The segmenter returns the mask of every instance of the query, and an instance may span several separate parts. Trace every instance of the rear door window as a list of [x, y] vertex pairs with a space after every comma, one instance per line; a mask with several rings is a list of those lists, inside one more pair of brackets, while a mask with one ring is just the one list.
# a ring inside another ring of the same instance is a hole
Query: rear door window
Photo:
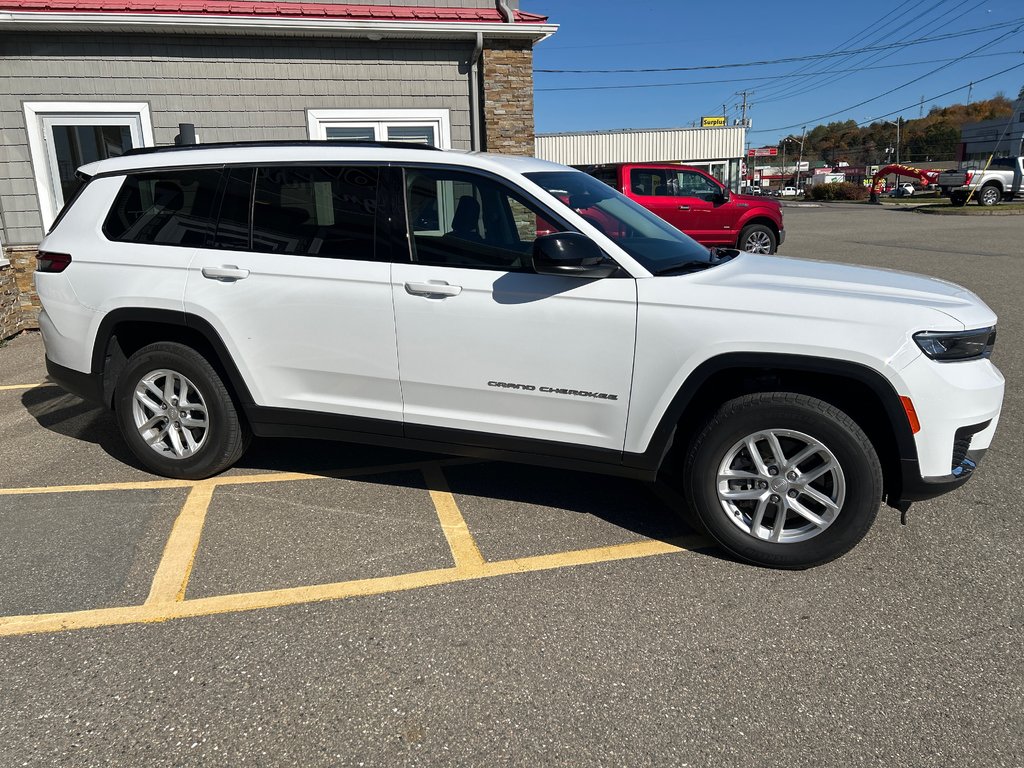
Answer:
[[222, 173], [220, 169], [196, 169], [192, 170], [175, 170], [129, 174], [122, 185], [103, 224], [103, 232], [110, 239], [115, 241], [185, 247], [204, 247], [211, 244], [215, 225], [219, 185]]
[[[375, 230], [379, 176], [379, 168], [359, 166], [285, 166], [257, 168], [252, 209], [252, 251], [268, 253], [363, 260], [373, 260], [375, 256]], [[241, 187], [236, 194], [240, 199], [245, 195]]]

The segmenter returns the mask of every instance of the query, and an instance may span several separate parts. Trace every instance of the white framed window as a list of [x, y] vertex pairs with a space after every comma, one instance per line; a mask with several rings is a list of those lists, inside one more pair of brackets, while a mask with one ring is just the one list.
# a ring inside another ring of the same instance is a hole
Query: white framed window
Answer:
[[433, 146], [443, 149], [451, 149], [451, 143], [449, 111], [445, 109], [392, 109], [370, 110], [330, 109], [308, 109], [307, 114], [309, 138], [313, 140], [335, 140], [402, 141]]
[[66, 200], [77, 186], [75, 172], [81, 165], [119, 155], [132, 148], [154, 145], [149, 105], [144, 103], [78, 102], [25, 102], [24, 108], [29, 144], [43, 227], [47, 230]]

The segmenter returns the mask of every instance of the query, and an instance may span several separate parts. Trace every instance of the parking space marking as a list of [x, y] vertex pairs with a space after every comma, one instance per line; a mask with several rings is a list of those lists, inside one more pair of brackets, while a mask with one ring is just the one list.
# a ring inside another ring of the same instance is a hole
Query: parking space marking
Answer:
[[198, 547], [207, 511], [217, 484], [209, 481], [202, 481], [193, 486], [180, 513], [176, 519], [152, 584], [146, 605], [183, 601]]
[[0, 617], [0, 636], [8, 636], [163, 621], [338, 600], [353, 597], [378, 595], [447, 584], [620, 560], [637, 559], [658, 555], [702, 550], [712, 545], [704, 536], [693, 535], [668, 541], [650, 540], [596, 548], [485, 563], [479, 567], [438, 569], [399, 575], [258, 592], [234, 594], [174, 602], [51, 614]]
[[[0, 495], [35, 494], [181, 488], [191, 489], [171, 531], [145, 603], [138, 605], [65, 612], [0, 617], [0, 636], [8, 636], [154, 622], [369, 596], [481, 579], [705, 549], [713, 545], [709, 538], [696, 534], [668, 540], [647, 539], [624, 544], [489, 562], [483, 557], [447, 483], [442, 467], [477, 462], [473, 459], [454, 458], [355, 468], [320, 474], [289, 472], [226, 476], [197, 481], [171, 479], [97, 484], [0, 489]], [[217, 487], [294, 481], [342, 479], [413, 470], [421, 471], [455, 563], [455, 567], [316, 585], [188, 599], [185, 595], [209, 505]]]
[[421, 469], [444, 534], [450, 547], [456, 568], [477, 568], [484, 565], [485, 561], [455, 501], [440, 464], [428, 464]]
[[[198, 482], [208, 482], [218, 485], [256, 484], [313, 480], [343, 479], [367, 475], [420, 470], [423, 465], [422, 461], [396, 464], [361, 467], [317, 474], [290, 472], [275, 472], [259, 474], [221, 476], [204, 481], [170, 479], [142, 481], [130, 481], [95, 484], [0, 488], [0, 495], [20, 495], [109, 491], [190, 488]], [[443, 459], [437, 463], [444, 466], [477, 463], [477, 459], [455, 459]]]
[[0, 385], [0, 391], [23, 390], [45, 387], [52, 387], [59, 386], [51, 382], [40, 382], [42, 383], [28, 384]]

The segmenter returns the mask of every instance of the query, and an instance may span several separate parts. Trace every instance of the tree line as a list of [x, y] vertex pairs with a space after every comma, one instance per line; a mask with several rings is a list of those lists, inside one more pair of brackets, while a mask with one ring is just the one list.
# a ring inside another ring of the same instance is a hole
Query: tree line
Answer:
[[[901, 162], [918, 163], [955, 160], [957, 148], [960, 143], [960, 127], [967, 123], [1007, 117], [1013, 114], [1013, 102], [1001, 93], [991, 99], [942, 107], [932, 106], [926, 116], [900, 122], [899, 158]], [[862, 127], [853, 120], [817, 125], [806, 134], [803, 156], [811, 160], [817, 159], [833, 164], [844, 161], [853, 166], [881, 164], [896, 161], [896, 121], [877, 121]], [[792, 142], [800, 143], [798, 135], [784, 138], [779, 144], [780, 155], [784, 143], [790, 139], [787, 149], [791, 154], [795, 148]]]

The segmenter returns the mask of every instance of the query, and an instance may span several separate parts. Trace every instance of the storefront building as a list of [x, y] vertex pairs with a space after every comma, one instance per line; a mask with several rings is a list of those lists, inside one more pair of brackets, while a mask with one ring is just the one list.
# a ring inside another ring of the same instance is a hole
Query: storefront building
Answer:
[[737, 192], [741, 183], [746, 129], [738, 126], [721, 127], [650, 129], [542, 134], [536, 137], [536, 155], [540, 158], [572, 166], [598, 165], [613, 163], [667, 162], [684, 164], [705, 170]]

